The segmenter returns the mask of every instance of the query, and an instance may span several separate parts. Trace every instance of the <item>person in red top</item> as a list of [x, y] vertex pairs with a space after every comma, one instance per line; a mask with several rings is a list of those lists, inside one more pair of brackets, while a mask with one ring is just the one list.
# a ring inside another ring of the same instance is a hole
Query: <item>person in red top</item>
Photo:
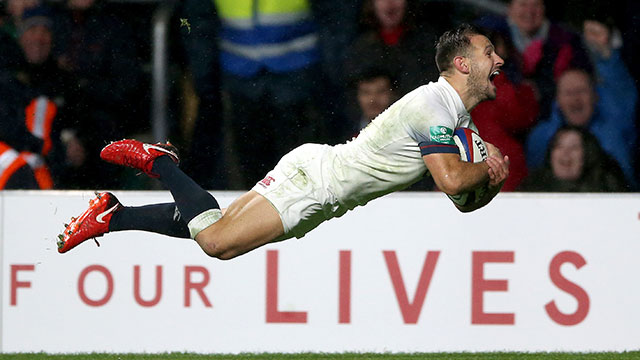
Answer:
[[506, 65], [501, 73], [493, 80], [497, 90], [497, 96], [495, 100], [481, 103], [473, 110], [471, 114], [477, 127], [483, 138], [498, 147], [511, 158], [510, 173], [501, 191], [514, 191], [528, 174], [524, 149], [524, 138], [529, 130], [536, 122], [539, 111], [539, 107], [533, 87], [524, 81], [518, 70], [519, 58], [515, 49], [509, 47], [509, 43], [503, 39], [499, 33], [490, 33], [489, 37], [496, 47], [496, 51], [505, 61]]
[[362, 7], [361, 23], [363, 28], [362, 33], [355, 39], [347, 51], [345, 58], [344, 73], [349, 74], [355, 73], [360, 69], [384, 64], [396, 81], [397, 96], [402, 96], [421, 85], [437, 80], [439, 73], [433, 61], [435, 54], [433, 46], [437, 39], [437, 31], [429, 24], [422, 21], [418, 22], [420, 9], [416, 1], [398, 0], [364, 0]]
[[593, 74], [593, 66], [583, 42], [578, 34], [569, 28], [547, 16], [545, 4], [551, 2], [543, 0], [509, 0], [506, 16], [486, 15], [476, 20], [475, 25], [498, 32], [511, 44], [515, 47], [520, 58], [520, 70], [524, 77], [532, 81], [539, 95], [539, 106], [540, 118], [547, 118], [550, 114], [555, 94], [555, 87], [556, 81], [563, 72], [570, 68], [579, 68]]

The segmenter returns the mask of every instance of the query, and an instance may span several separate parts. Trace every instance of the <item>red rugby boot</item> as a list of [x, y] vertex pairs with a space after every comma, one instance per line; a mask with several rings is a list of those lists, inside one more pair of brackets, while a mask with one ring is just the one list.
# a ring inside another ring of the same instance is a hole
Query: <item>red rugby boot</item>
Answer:
[[58, 235], [58, 239], [57, 244], [59, 253], [65, 253], [81, 243], [91, 238], [99, 237], [108, 232], [110, 220], [114, 212], [121, 208], [121, 204], [113, 194], [108, 192], [96, 193], [96, 198], [90, 200], [88, 209], [77, 218], [72, 218], [71, 224], [65, 224], [65, 229], [63, 234]]
[[153, 161], [160, 156], [168, 155], [176, 164], [180, 163], [177, 149], [169, 143], [164, 144], [160, 143], [154, 144], [150, 144], [131, 139], [124, 140], [116, 141], [109, 144], [102, 149], [100, 156], [105, 161], [115, 164], [134, 168], [140, 170], [152, 178], [156, 178], [160, 176], [152, 172]]

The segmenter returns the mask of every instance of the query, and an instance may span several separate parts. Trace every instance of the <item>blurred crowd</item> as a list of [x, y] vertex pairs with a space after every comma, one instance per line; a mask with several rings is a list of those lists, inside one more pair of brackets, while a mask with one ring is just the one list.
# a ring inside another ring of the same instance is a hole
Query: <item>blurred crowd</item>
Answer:
[[[288, 151], [305, 142], [336, 144], [349, 140], [394, 101], [414, 89], [438, 78], [434, 45], [440, 34], [462, 22], [473, 23], [485, 31], [506, 63], [496, 80], [497, 100], [482, 103], [471, 112], [482, 137], [500, 148], [511, 160], [511, 173], [503, 191], [576, 192], [626, 192], [639, 190], [639, 153], [638, 68], [631, 66], [640, 54], [640, 2], [632, 0], [602, 1], [487, 0], [485, 4], [502, 5], [506, 12], [489, 12], [478, 2], [434, 0], [184, 0], [176, 2], [169, 28], [169, 140], [181, 150], [182, 169], [207, 189], [249, 189]], [[158, 2], [111, 2], [107, 0], [0, 0], [0, 189], [143, 189], [157, 184], [99, 160], [99, 150], [109, 141], [130, 137], [152, 142], [150, 92], [152, 17]], [[427, 179], [410, 190], [434, 190], [434, 184]]]

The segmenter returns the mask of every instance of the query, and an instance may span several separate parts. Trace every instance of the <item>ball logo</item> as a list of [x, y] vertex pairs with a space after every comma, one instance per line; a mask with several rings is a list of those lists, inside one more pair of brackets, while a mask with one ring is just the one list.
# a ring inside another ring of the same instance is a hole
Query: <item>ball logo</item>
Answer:
[[480, 140], [476, 138], [474, 141], [478, 149], [483, 160], [486, 160], [488, 156], [488, 154], [485, 146], [483, 142]]

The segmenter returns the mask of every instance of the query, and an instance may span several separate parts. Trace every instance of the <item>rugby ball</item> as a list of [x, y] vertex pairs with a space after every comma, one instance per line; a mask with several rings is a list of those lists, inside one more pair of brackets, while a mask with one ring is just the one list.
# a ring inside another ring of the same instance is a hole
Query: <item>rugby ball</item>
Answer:
[[[488, 150], [482, 138], [473, 130], [469, 128], [456, 128], [454, 132], [453, 139], [459, 150], [461, 159], [463, 161], [475, 163], [485, 161], [488, 157]], [[477, 188], [465, 193], [459, 194], [454, 196], [450, 195], [447, 195], [455, 204], [461, 207], [470, 206], [480, 200], [488, 190], [488, 182]]]

